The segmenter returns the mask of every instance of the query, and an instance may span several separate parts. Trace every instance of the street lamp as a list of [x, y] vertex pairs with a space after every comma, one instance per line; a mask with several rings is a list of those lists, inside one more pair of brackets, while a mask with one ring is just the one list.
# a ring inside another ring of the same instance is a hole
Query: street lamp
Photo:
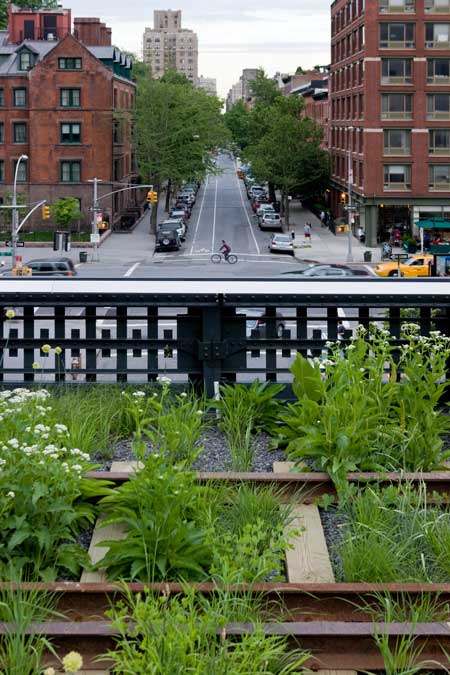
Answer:
[[[352, 231], [352, 210], [353, 212], [352, 199], [353, 173], [352, 155], [350, 146], [349, 142], [348, 155], [348, 199], [347, 203], [348, 225], [348, 243], [347, 262], [353, 262], [352, 239], [353, 234]], [[350, 126], [348, 130], [352, 129]], [[350, 135], [348, 133], [348, 138]]]
[[15, 268], [16, 264], [17, 235], [18, 221], [17, 196], [17, 184], [18, 172], [21, 161], [24, 160], [24, 161], [28, 160], [28, 155], [22, 154], [17, 161], [15, 171], [13, 189], [12, 212], [12, 268]]

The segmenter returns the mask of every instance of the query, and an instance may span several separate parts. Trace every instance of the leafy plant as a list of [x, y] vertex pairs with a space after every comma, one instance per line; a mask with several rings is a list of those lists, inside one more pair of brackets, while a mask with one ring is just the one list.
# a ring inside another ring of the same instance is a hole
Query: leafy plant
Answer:
[[74, 221], [79, 220], [82, 216], [78, 199], [71, 197], [65, 197], [59, 199], [51, 205], [51, 212], [53, 220], [57, 226], [66, 228], [71, 225]]
[[219, 416], [218, 426], [225, 434], [229, 445], [232, 458], [232, 469], [236, 471], [248, 471], [253, 463], [254, 450], [253, 445], [253, 434], [268, 429], [276, 423], [281, 406], [280, 402], [276, 397], [284, 389], [283, 385], [278, 385], [267, 382], [262, 383], [257, 379], [248, 387], [242, 384], [230, 385], [223, 385], [220, 389], [220, 399], [214, 403]]
[[[192, 589], [186, 588], [184, 597], [139, 595], [112, 609], [110, 615], [114, 626], [119, 633], [115, 650], [108, 653], [113, 662], [115, 671], [132, 673], [136, 675], [183, 675], [187, 673], [198, 675], [209, 673], [216, 675], [247, 675], [251, 673], [261, 673], [267, 675], [284, 675], [300, 672], [309, 656], [306, 652], [288, 649], [287, 637], [275, 637], [265, 635], [260, 615], [251, 597], [226, 592], [209, 598], [196, 595]], [[227, 624], [233, 621], [251, 621], [253, 629], [237, 640], [227, 633]], [[130, 634], [130, 620], [134, 625]]]
[[312, 363], [299, 354], [291, 369], [294, 377], [293, 390], [299, 401], [287, 406], [281, 413], [281, 424], [275, 444], [286, 445], [289, 459], [301, 462], [306, 458], [313, 459], [318, 469], [328, 472], [342, 496], [348, 489], [346, 474], [351, 471], [383, 471], [387, 470], [430, 471], [439, 468], [450, 453], [443, 450], [443, 438], [450, 429], [450, 417], [439, 414], [439, 403], [448, 385], [445, 378], [447, 360], [450, 354], [449, 339], [435, 333], [426, 338], [418, 335], [413, 325], [404, 326], [404, 343], [399, 353], [387, 332], [372, 325], [370, 333], [360, 327], [358, 336], [346, 348], [340, 343], [327, 343], [329, 358], [323, 362], [316, 358]]

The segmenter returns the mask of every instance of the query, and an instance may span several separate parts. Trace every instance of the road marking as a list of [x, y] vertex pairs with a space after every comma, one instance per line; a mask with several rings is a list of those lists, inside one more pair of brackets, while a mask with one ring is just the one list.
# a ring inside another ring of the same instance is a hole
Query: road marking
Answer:
[[123, 276], [126, 277], [128, 277], [132, 275], [137, 268], [141, 263], [139, 262], [137, 262], [131, 266], [126, 272]]
[[215, 193], [214, 204], [213, 217], [212, 238], [211, 250], [215, 252], [215, 234], [216, 224], [217, 206], [218, 184], [218, 178], [216, 177]]
[[259, 255], [261, 252], [254, 232], [253, 227], [244, 203], [243, 194], [241, 189], [240, 180], [237, 176], [237, 173], [235, 173], [236, 180], [238, 185], [238, 189], [240, 196], [242, 204], [242, 207], [246, 216], [250, 229], [255, 245], [256, 249]]
[[200, 208], [197, 221], [195, 228], [194, 235], [190, 252], [192, 255], [198, 232], [199, 225], [203, 209], [205, 199], [208, 186], [209, 182], [209, 173], [208, 175], [205, 184], [204, 191]]

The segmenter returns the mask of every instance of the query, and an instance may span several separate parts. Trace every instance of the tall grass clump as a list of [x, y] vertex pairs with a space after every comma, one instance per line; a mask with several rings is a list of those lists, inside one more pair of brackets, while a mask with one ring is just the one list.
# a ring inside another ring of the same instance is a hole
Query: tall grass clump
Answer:
[[[184, 597], [139, 595], [134, 598], [128, 597], [127, 603], [112, 609], [110, 617], [119, 634], [115, 649], [107, 654], [113, 663], [115, 672], [151, 675], [184, 675], [188, 673], [192, 675], [247, 675], [252, 672], [268, 675], [285, 675], [302, 672], [309, 653], [290, 649], [286, 637], [265, 636], [261, 617], [251, 598], [243, 595], [237, 597], [227, 592], [207, 598], [196, 595], [192, 589], [186, 588]], [[227, 632], [227, 624], [237, 621], [252, 622], [252, 629], [237, 640]], [[134, 624], [130, 634], [130, 621]]]
[[228, 385], [221, 386], [219, 400], [214, 402], [218, 415], [218, 426], [225, 434], [231, 453], [231, 469], [237, 471], [249, 471], [252, 465], [254, 456], [254, 434], [270, 429], [272, 425], [276, 423], [281, 407], [281, 402], [276, 398], [284, 388], [283, 386], [260, 381], [256, 379], [249, 387], [242, 384]]
[[299, 354], [291, 369], [294, 377], [293, 390], [298, 400], [282, 411], [275, 441], [277, 446], [286, 446], [288, 458], [299, 463], [306, 458], [313, 460], [317, 469], [328, 472], [341, 494], [347, 489], [346, 474], [352, 471], [431, 471], [439, 468], [450, 453], [443, 449], [444, 438], [450, 429], [450, 417], [440, 414], [439, 403], [449, 384], [446, 380], [447, 362], [450, 355], [450, 340], [436, 332], [427, 337], [420, 336], [414, 323], [403, 328], [404, 344], [396, 348], [388, 332], [373, 325], [369, 331], [359, 326], [358, 336], [346, 348], [340, 343], [327, 343], [329, 358], [321, 363], [319, 359], [311, 361]]
[[345, 517], [341, 541], [337, 546], [336, 551], [341, 561], [345, 582], [448, 582], [447, 552], [443, 550], [449, 539], [443, 540], [441, 545], [436, 545], [436, 539], [443, 524], [449, 522], [449, 510], [447, 506], [428, 503], [425, 485], [420, 486], [419, 491], [407, 483], [399, 486], [390, 486], [386, 488], [366, 487], [364, 491], [352, 495], [352, 498], [346, 501], [342, 509]]

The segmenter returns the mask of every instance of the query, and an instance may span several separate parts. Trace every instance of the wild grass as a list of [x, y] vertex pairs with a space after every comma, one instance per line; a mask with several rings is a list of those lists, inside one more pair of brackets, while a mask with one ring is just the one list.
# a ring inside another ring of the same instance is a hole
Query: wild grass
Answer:
[[[264, 634], [262, 619], [250, 596], [242, 595], [237, 596], [227, 592], [207, 597], [196, 596], [192, 589], [186, 588], [184, 596], [165, 597], [149, 595], [133, 598], [129, 597], [127, 603], [113, 609], [110, 614], [114, 626], [119, 632], [115, 650], [107, 654], [113, 661], [115, 672], [152, 675], [184, 675], [188, 672], [192, 675], [247, 675], [252, 672], [268, 675], [285, 675], [301, 672], [309, 654], [298, 650], [290, 650], [286, 637], [271, 637]], [[227, 624], [237, 621], [252, 622], [252, 631], [235, 640], [227, 631]], [[130, 620], [136, 624], [130, 636], [129, 630]]]
[[345, 519], [341, 541], [335, 549], [341, 561], [345, 581], [364, 582], [448, 582], [447, 552], [448, 534], [445, 527], [450, 523], [448, 506], [429, 504], [424, 484], [417, 489], [406, 483], [397, 487], [391, 486], [386, 488], [368, 487], [348, 499], [342, 507]]

